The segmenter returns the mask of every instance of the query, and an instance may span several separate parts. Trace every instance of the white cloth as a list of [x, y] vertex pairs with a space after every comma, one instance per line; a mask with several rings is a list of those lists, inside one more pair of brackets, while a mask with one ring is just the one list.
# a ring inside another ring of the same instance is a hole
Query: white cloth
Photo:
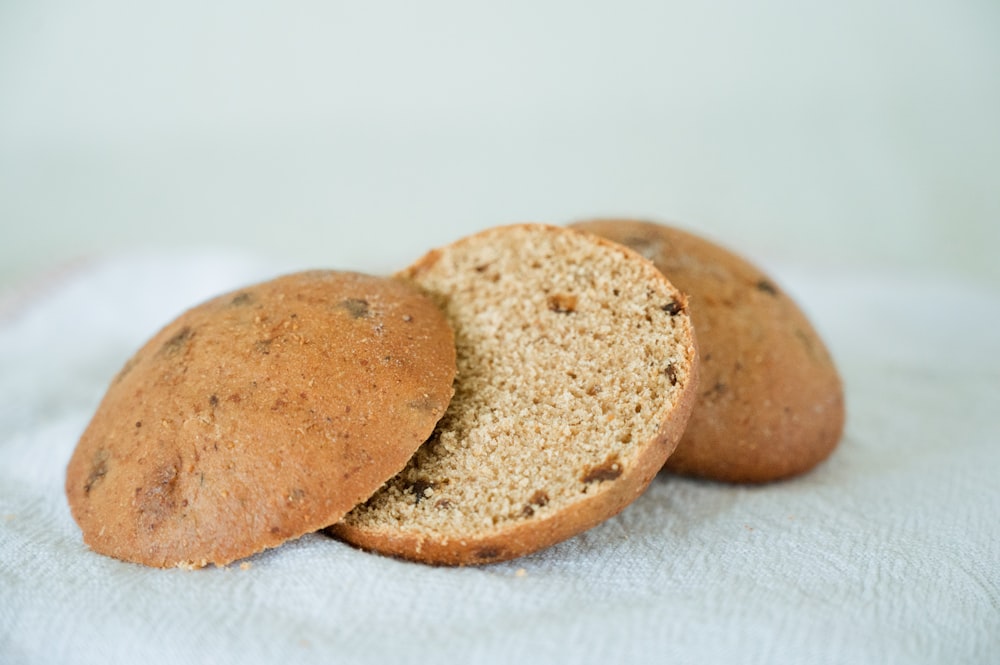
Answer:
[[209, 296], [288, 269], [253, 257], [209, 253], [119, 258], [78, 266], [59, 280], [44, 282], [0, 308], [0, 663], [26, 663], [376, 663], [466, 662], [665, 663], [998, 663], [1000, 650], [1000, 296], [969, 284], [926, 276], [819, 274], [799, 266], [772, 271], [812, 315], [840, 364], [847, 388], [848, 418], [845, 438], [831, 459], [805, 477], [762, 487], [737, 487], [662, 476], [623, 514], [567, 542], [513, 562], [467, 569], [434, 568], [364, 553], [315, 534], [224, 569], [156, 570], [99, 556], [85, 547], [62, 494], [66, 461], [111, 377], [141, 342], [182, 310]]

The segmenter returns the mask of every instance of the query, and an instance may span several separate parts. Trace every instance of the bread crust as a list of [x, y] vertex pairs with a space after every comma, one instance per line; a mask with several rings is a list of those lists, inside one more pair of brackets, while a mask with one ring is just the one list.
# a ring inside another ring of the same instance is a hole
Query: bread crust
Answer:
[[[657, 417], [659, 425], [653, 437], [639, 446], [639, 452], [615, 478], [593, 484], [588, 493], [562, 510], [480, 533], [466, 533], [458, 537], [399, 530], [377, 530], [360, 527], [349, 519], [332, 526], [329, 533], [363, 549], [407, 560], [437, 565], [473, 565], [505, 561], [543, 549], [589, 529], [617, 514], [644, 492], [680, 440], [697, 394], [698, 376], [698, 355], [693, 333], [684, 313], [689, 343], [684, 350], [685, 380], [669, 409], [664, 406]], [[461, 252], [466, 244], [480, 242], [483, 235], [524, 231], [535, 233], [577, 233], [604, 251], [616, 252], [629, 260], [648, 265], [648, 261], [632, 250], [597, 236], [548, 225], [518, 224], [488, 230], [460, 240], [444, 248], [432, 250], [398, 274], [421, 285], [421, 276], [436, 265], [448, 253]], [[686, 307], [686, 298], [658, 271], [649, 264], [648, 279], [659, 284], [658, 288], [671, 295], [680, 308]]]
[[109, 388], [68, 464], [65, 489], [69, 505], [89, 547], [105, 555], [157, 567], [223, 565], [334, 523], [399, 470], [430, 433], [452, 397], [455, 368], [454, 338], [450, 327], [433, 301], [402, 280], [331, 271], [313, 271], [285, 276], [222, 295], [189, 310], [161, 330], [128, 361]]
[[767, 483], [806, 473], [831, 455], [841, 438], [846, 417], [842, 382], [829, 351], [801, 309], [772, 278], [750, 262], [727, 249], [691, 233], [662, 224], [636, 220], [603, 219], [577, 223], [572, 226], [629, 246], [644, 255], [690, 298], [690, 313], [698, 335], [702, 361], [702, 387], [682, 441], [664, 468], [680, 474], [733, 483]]

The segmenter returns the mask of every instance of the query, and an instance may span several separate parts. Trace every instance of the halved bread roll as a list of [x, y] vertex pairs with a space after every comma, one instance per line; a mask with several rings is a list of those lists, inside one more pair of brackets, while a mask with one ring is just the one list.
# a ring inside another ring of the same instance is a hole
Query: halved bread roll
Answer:
[[493, 228], [433, 251], [399, 275], [422, 287], [441, 307], [455, 331], [458, 369], [455, 396], [435, 431], [402, 472], [330, 530], [335, 535], [364, 549], [427, 563], [457, 565], [496, 562], [532, 552], [572, 536], [618, 513], [642, 493], [674, 448], [684, 428], [695, 395], [697, 362], [694, 336], [684, 297], [653, 265], [629, 249], [589, 234], [541, 224]]

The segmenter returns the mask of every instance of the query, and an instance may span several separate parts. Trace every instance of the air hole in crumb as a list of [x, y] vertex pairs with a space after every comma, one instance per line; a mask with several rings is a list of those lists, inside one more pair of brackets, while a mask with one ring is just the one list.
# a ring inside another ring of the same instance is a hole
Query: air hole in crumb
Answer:
[[433, 491], [434, 483], [422, 479], [418, 479], [405, 487], [405, 491], [411, 491], [415, 499], [415, 503], [418, 504], [423, 500], [429, 497]]
[[570, 294], [555, 294], [548, 298], [548, 309], [557, 313], [572, 313], [576, 311], [578, 300], [577, 296]]
[[538, 507], [542, 507], [548, 504], [549, 500], [549, 496], [546, 491], [542, 490], [536, 490], [532, 495], [529, 500], [530, 504]]
[[620, 477], [623, 471], [618, 459], [617, 455], [612, 455], [599, 465], [585, 467], [580, 478], [583, 483], [590, 483], [615, 480]]

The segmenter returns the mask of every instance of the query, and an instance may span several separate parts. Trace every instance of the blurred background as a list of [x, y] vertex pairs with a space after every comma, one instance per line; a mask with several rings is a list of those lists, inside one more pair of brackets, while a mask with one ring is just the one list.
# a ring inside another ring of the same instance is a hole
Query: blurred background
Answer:
[[757, 258], [839, 270], [950, 273], [1000, 289], [1000, 7], [998, 0], [683, 2], [672, 1], [354, 2], [194, 2], [2, 0], [0, 12], [0, 289], [12, 288], [85, 257], [158, 249], [213, 248], [253, 251], [297, 266], [392, 270], [436, 246], [487, 226], [516, 221], [564, 222], [597, 215], [625, 215], [676, 221]]

